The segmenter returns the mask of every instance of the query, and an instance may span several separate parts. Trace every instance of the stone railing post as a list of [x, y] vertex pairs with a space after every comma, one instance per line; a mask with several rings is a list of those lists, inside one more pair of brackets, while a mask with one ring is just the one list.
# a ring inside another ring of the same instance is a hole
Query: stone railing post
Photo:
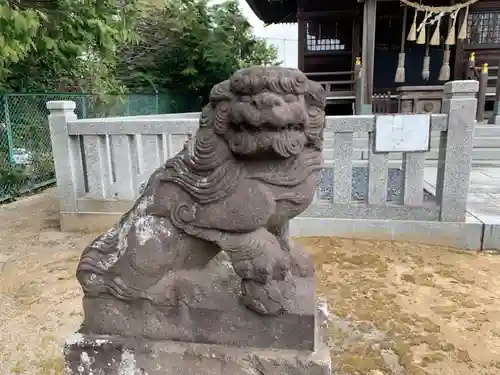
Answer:
[[54, 161], [57, 185], [57, 189], [61, 212], [66, 212], [73, 213], [77, 211], [77, 204], [76, 199], [84, 194], [85, 190], [83, 176], [83, 167], [80, 141], [78, 136], [69, 136], [68, 131], [67, 122], [78, 119], [75, 113], [76, 105], [74, 101], [49, 101], [46, 105], [50, 113], [48, 117], [49, 123], [53, 157]]
[[436, 195], [441, 207], [440, 220], [448, 222], [464, 222], [466, 215], [467, 201], [472, 163], [473, 137], [476, 120], [475, 119], [477, 103], [476, 95], [479, 85], [478, 81], [472, 80], [465, 81], [454, 81], [444, 84], [444, 96], [442, 108], [442, 112], [448, 115], [448, 127], [447, 132], [441, 132], [437, 177], [437, 190]]

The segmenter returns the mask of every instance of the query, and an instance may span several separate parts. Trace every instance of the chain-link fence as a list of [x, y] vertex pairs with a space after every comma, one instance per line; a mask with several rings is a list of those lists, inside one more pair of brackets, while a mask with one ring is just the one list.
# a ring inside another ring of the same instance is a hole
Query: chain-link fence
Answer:
[[136, 94], [116, 96], [101, 96], [85, 94], [61, 93], [51, 94], [10, 94], [0, 95], [0, 202], [4, 201], [13, 197], [55, 182], [55, 177], [48, 121], [48, 112], [46, 108], [46, 102], [53, 100], [73, 100], [76, 104], [76, 112], [79, 118], [93, 118], [98, 117], [142, 115], [199, 111], [201, 106], [201, 99], [192, 97], [166, 94]]

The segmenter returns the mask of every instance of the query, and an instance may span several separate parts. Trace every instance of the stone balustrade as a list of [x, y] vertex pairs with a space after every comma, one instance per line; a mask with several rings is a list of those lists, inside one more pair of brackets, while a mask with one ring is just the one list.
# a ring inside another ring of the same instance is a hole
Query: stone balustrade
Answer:
[[[445, 84], [442, 113], [430, 115], [431, 135], [440, 134], [438, 141], [438, 170], [434, 195], [426, 191], [425, 170], [425, 152], [403, 152], [402, 162], [393, 160], [396, 153], [379, 153], [374, 150], [376, 115], [327, 116], [325, 134], [333, 135], [329, 148], [325, 148], [323, 177], [314, 202], [304, 214], [292, 221], [291, 230], [294, 235], [335, 235], [390, 239], [401, 238], [423, 242], [436, 242], [471, 248], [476, 245], [476, 227], [467, 216], [467, 198], [471, 171], [478, 83], [474, 81], [456, 81]], [[47, 103], [60, 204], [61, 226], [63, 231], [86, 230], [102, 230], [112, 225], [127, 210], [138, 195], [141, 185], [155, 169], [182, 149], [189, 133], [194, 134], [198, 127], [198, 113], [92, 119], [76, 119], [74, 101], [53, 101]], [[369, 143], [367, 160], [360, 160], [355, 147], [355, 133], [368, 133]]]

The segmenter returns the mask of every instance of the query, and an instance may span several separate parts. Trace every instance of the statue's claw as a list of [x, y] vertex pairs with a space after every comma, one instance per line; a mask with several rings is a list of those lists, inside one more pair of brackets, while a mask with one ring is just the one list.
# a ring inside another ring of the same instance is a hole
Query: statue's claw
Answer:
[[295, 290], [295, 283], [293, 279], [289, 278], [281, 281], [273, 280], [263, 285], [251, 280], [242, 280], [242, 302], [250, 309], [260, 314], [267, 315], [277, 315], [290, 309], [292, 300]]

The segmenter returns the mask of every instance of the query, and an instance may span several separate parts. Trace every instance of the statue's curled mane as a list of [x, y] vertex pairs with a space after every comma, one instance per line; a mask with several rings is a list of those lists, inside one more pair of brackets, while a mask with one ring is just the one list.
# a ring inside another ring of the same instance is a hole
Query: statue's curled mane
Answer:
[[283, 167], [273, 175], [263, 173], [252, 177], [272, 184], [277, 181], [284, 186], [292, 186], [301, 182], [315, 169], [321, 164], [321, 156], [316, 152], [307, 151], [322, 151], [325, 102], [323, 88], [318, 83], [308, 80], [302, 72], [294, 69], [252, 67], [236, 72], [233, 77], [214, 86], [210, 94], [210, 103], [203, 108], [200, 118], [199, 127], [194, 142], [186, 145], [184, 152], [167, 162], [165, 166], [166, 172], [162, 180], [179, 185], [200, 204], [214, 202], [230, 195], [244, 176], [244, 171], [240, 163], [251, 162], [247, 159], [241, 161], [239, 156], [257, 154], [259, 150], [270, 148], [279, 156], [283, 158]]

